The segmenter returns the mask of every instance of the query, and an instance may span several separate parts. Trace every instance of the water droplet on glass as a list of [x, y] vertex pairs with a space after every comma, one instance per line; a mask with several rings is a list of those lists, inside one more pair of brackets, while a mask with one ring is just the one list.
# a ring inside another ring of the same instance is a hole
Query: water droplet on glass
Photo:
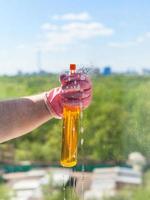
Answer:
[[81, 145], [83, 145], [84, 141], [83, 137], [81, 140]]
[[65, 185], [65, 178], [63, 174], [63, 200], [66, 200], [66, 196], [65, 191], [66, 190]]
[[83, 106], [82, 102], [80, 102], [80, 108], [82, 111]]
[[84, 132], [84, 128], [82, 126], [80, 129], [81, 134], [82, 133]]
[[85, 76], [82, 74], [80, 78], [81, 80], [85, 80]]
[[81, 110], [80, 115], [81, 120], [83, 117], [83, 112]]

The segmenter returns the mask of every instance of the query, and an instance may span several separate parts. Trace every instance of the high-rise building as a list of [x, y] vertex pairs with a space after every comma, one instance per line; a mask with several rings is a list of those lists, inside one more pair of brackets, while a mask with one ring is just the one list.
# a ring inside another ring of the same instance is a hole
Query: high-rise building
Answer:
[[107, 76], [112, 74], [112, 71], [110, 66], [105, 66], [102, 72], [102, 75]]

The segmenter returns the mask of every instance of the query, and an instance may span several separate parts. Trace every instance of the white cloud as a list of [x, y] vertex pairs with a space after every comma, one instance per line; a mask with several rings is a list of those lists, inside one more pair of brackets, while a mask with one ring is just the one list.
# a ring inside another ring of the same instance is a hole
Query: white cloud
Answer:
[[108, 44], [110, 47], [119, 48], [125, 48], [130, 47], [136, 45], [136, 43], [131, 41], [129, 42], [111, 42]]
[[148, 39], [150, 36], [150, 32], [146, 32], [145, 35]]
[[26, 47], [25, 44], [20, 44], [15, 48], [20, 49], [24, 49]]
[[86, 12], [82, 12], [80, 13], [67, 13], [63, 15], [54, 15], [52, 18], [52, 19], [57, 20], [64, 20], [73, 21], [75, 20], [78, 21], [76, 20], [81, 21], [86, 21], [91, 19], [91, 16]]
[[77, 22], [79, 23], [75, 22], [77, 23], [72, 23], [64, 25], [61, 27], [63, 31], [70, 33], [71, 35], [79, 39], [82, 38], [82, 39], [86, 39], [90, 38], [94, 36], [108, 36], [113, 34], [113, 30], [104, 26], [104, 25], [98, 22], [91, 22], [85, 23]]
[[52, 24], [48, 23], [44, 23], [41, 27], [42, 30], [50, 30], [48, 31], [53, 30], [51, 31], [56, 30], [57, 30], [58, 26], [57, 28], [57, 25]]
[[136, 38], [135, 39], [135, 40], [124, 42], [111, 42], [108, 44], [110, 47], [119, 48], [126, 48], [138, 45], [143, 43], [149, 39], [150, 37], [150, 32], [147, 32], [141, 36], [139, 36]]
[[41, 39], [38, 46], [42, 49], [45, 50], [53, 50], [51, 51], [66, 49], [69, 45], [84, 41], [90, 39], [98, 37], [107, 36], [111, 36], [114, 32], [114, 30], [106, 26], [99, 22], [91, 21], [66, 21], [68, 22], [58, 23], [44, 23], [41, 27], [42, 31], [41, 35]]
[[141, 36], [137, 37], [137, 39], [135, 41], [136, 43], [140, 43], [139, 44], [144, 42], [145, 41], [145, 37]]

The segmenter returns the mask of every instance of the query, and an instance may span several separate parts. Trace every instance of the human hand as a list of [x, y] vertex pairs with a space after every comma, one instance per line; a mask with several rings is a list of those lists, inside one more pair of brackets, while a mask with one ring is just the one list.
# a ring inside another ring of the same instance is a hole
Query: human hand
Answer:
[[91, 101], [92, 97], [92, 85], [91, 81], [87, 75], [79, 73], [75, 73], [70, 75], [64, 74], [60, 76], [61, 87], [55, 88], [46, 93], [46, 101], [45, 101], [48, 108], [53, 117], [58, 118], [62, 118], [63, 110], [63, 106], [65, 105], [76, 106], [80, 106], [82, 110], [88, 107]]

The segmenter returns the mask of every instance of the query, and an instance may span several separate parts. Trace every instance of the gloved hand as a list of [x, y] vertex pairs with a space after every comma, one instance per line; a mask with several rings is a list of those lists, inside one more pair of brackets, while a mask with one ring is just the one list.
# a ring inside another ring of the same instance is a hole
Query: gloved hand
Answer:
[[63, 110], [63, 105], [80, 106], [82, 110], [88, 107], [91, 101], [92, 97], [92, 84], [89, 78], [89, 77], [84, 74], [76, 73], [77, 74], [70, 75], [64, 74], [60, 76], [61, 87], [55, 88], [46, 93], [46, 98], [45, 102], [49, 110], [53, 117], [58, 118], [62, 118]]

